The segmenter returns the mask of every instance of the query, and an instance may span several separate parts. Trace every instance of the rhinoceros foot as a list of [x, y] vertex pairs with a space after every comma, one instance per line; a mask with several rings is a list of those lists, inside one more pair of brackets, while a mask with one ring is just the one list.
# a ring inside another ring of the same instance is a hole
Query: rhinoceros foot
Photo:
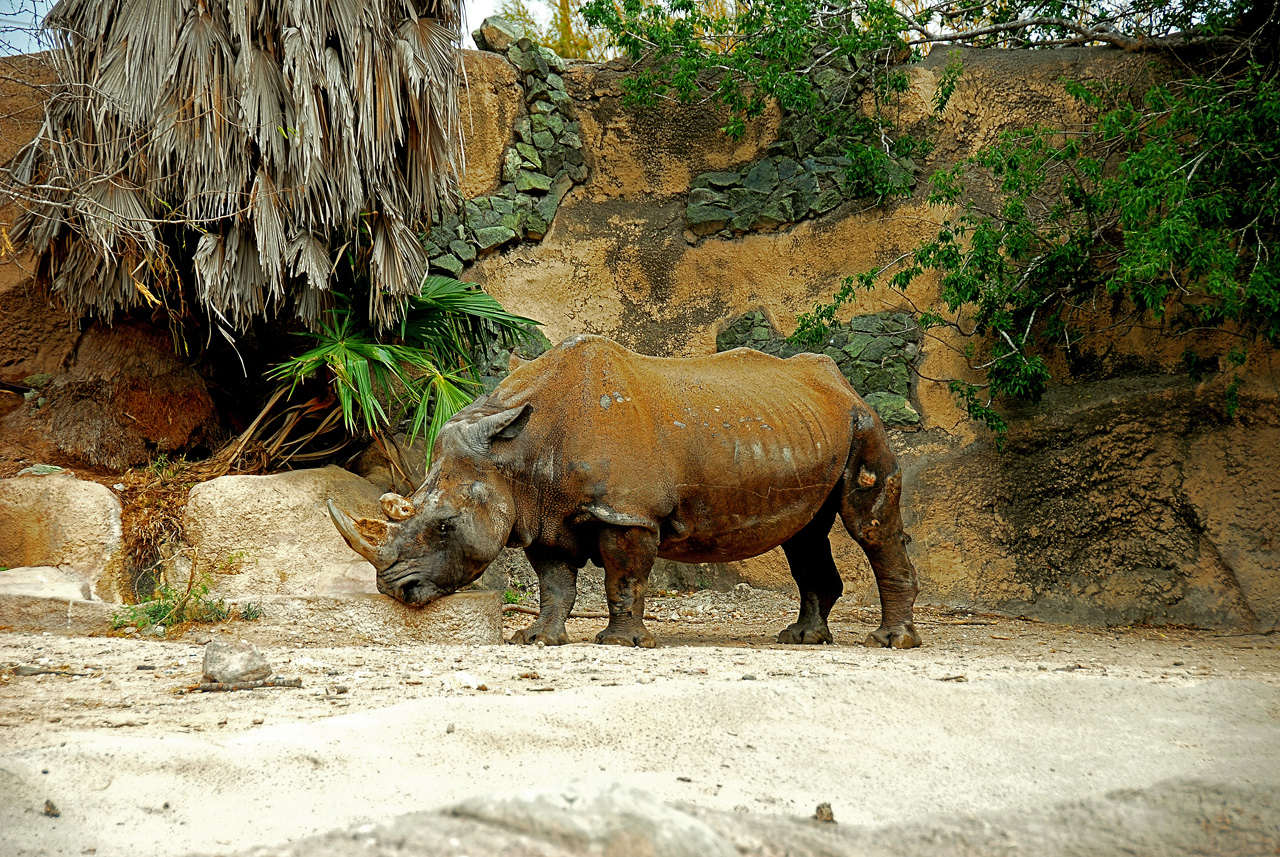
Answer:
[[656, 640], [641, 621], [635, 620], [616, 622], [611, 619], [609, 625], [595, 637], [596, 644], [607, 644], [648, 648], [656, 648]]
[[869, 647], [898, 648], [913, 648], [921, 645], [922, 640], [913, 623], [909, 622], [890, 627], [882, 626], [868, 635], [863, 644]]
[[550, 630], [541, 630], [534, 625], [518, 631], [513, 634], [507, 643], [522, 645], [535, 645], [539, 643], [549, 646], [565, 645], [569, 643], [569, 638], [562, 626], [558, 631]]
[[777, 637], [777, 642], [783, 644], [834, 644], [833, 637], [825, 622], [820, 626], [816, 627], [803, 625], [797, 622], [789, 626], [780, 632]]

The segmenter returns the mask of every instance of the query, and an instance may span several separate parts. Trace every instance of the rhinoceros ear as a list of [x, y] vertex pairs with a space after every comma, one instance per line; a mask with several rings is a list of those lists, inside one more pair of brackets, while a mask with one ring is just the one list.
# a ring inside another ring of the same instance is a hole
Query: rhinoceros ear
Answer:
[[508, 371], [509, 373], [521, 366], [530, 361], [523, 359], [513, 351], [510, 356], [508, 366]]
[[514, 439], [525, 426], [532, 411], [529, 405], [525, 404], [483, 418], [468, 426], [466, 431], [468, 441], [474, 446], [480, 449], [488, 449], [496, 439]]
[[388, 556], [388, 545], [400, 524], [368, 519], [354, 519], [335, 505], [332, 500], [327, 500], [326, 505], [331, 518], [344, 539], [352, 549], [381, 571], [393, 564], [395, 560], [395, 556]]

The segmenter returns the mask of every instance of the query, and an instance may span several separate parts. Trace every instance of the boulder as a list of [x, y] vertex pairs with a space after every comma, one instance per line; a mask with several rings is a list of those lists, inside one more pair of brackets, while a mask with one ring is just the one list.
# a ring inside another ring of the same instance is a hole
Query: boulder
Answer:
[[483, 20], [480, 26], [472, 35], [478, 50], [501, 53], [505, 52], [525, 35], [522, 27], [500, 16], [491, 16]]
[[256, 681], [269, 678], [274, 671], [256, 645], [244, 640], [230, 643], [214, 640], [206, 645], [203, 663], [203, 678], [205, 682], [218, 683], [232, 683]]
[[739, 852], [729, 841], [706, 824], [644, 792], [618, 784], [573, 786], [563, 790], [472, 798], [452, 808], [451, 813], [456, 818], [473, 820], [513, 835], [530, 837], [535, 841], [562, 843], [577, 853], [619, 854], [624, 853], [651, 855], [655, 857], [735, 857]]
[[[360, 857], [372, 853], [438, 854], [465, 853], [478, 857], [519, 854], [535, 857], [586, 857], [590, 855], [743, 855], [803, 857], [850, 855], [873, 857], [907, 854], [986, 855], [1036, 854], [1046, 857], [1120, 853], [1150, 857], [1189, 857], [1201, 854], [1264, 855], [1276, 853], [1280, 815], [1272, 783], [1232, 783], [1171, 778], [1142, 789], [1123, 789], [1055, 803], [966, 814], [936, 815], [892, 823], [836, 823], [779, 812], [726, 811], [688, 803], [670, 805], [649, 794], [620, 784], [588, 783], [473, 798], [443, 809], [406, 814], [378, 824], [361, 824], [272, 847], [269, 852], [280, 857]], [[459, 843], [449, 852], [440, 847], [442, 842]], [[241, 854], [266, 854], [261, 847]]]
[[31, 474], [0, 480], [0, 567], [54, 567], [87, 582], [91, 597], [120, 602], [124, 593], [121, 506], [113, 492], [99, 484], [79, 479], [69, 472], [60, 470], [43, 475]]
[[84, 576], [73, 571], [46, 566], [0, 569], [0, 596], [13, 595], [70, 600], [93, 600], [90, 584]]
[[223, 597], [274, 595], [318, 595], [348, 592], [376, 592], [374, 568], [347, 547], [327, 514], [324, 502], [330, 498], [356, 515], [382, 518], [379, 487], [337, 466], [266, 476], [226, 476], [195, 486], [189, 494], [183, 529], [195, 569], [174, 562], [168, 573], [185, 583], [188, 573], [208, 574], [212, 591]]
[[463, 591], [440, 599], [422, 608], [408, 606], [380, 594], [357, 593], [338, 596], [270, 596], [241, 600], [240, 607], [249, 599], [261, 610], [261, 617], [247, 626], [213, 626], [213, 633], [231, 633], [252, 638], [261, 645], [379, 645], [410, 642], [461, 645], [494, 645], [502, 643], [503, 628], [500, 595], [492, 591]]
[[28, 594], [20, 591], [10, 593], [0, 592], [0, 628], [13, 632], [45, 632], [72, 635], [102, 634], [108, 631], [118, 606], [97, 600], [87, 600], [83, 598]]

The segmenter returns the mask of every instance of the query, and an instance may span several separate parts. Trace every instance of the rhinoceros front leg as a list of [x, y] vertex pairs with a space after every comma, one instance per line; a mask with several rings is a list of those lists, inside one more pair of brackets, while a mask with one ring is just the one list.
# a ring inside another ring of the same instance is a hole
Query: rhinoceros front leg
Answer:
[[531, 625], [513, 634], [508, 642], [515, 644], [529, 644], [562, 645], [569, 642], [565, 624], [576, 599], [576, 583], [577, 571], [562, 560], [549, 557], [531, 547], [526, 549], [526, 554], [539, 578], [539, 616]]
[[601, 557], [605, 567], [605, 590], [610, 616], [607, 627], [596, 636], [596, 643], [655, 648], [657, 642], [643, 623], [645, 591], [656, 553], [658, 541], [657, 533], [640, 527], [626, 528], [605, 527], [600, 536]]

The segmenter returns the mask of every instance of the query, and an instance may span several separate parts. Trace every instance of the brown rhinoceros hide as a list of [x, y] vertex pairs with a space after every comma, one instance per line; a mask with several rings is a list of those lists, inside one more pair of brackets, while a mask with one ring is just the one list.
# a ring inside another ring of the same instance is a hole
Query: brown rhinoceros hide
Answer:
[[801, 591], [800, 618], [778, 636], [782, 642], [831, 642], [826, 616], [843, 589], [827, 539], [836, 514], [868, 554], [882, 596], [882, 624], [867, 643], [910, 647], [920, 642], [910, 618], [916, 587], [899, 515], [900, 476], [880, 421], [825, 356], [803, 354], [784, 360], [743, 348], [702, 358], [673, 359], [642, 356], [598, 336], [577, 336], [518, 368], [490, 396], [459, 412], [439, 434], [427, 478], [405, 507], [388, 500], [401, 522], [356, 522], [331, 506], [335, 521], [350, 545], [376, 565], [380, 590], [409, 604], [425, 603], [475, 580], [506, 544], [524, 548], [539, 576], [542, 602], [539, 619], [512, 641], [565, 643], [564, 624], [576, 595], [576, 571], [590, 559], [605, 567], [610, 620], [596, 641], [654, 645], [642, 621], [644, 587], [655, 556], [690, 562], [743, 560], [782, 545]]

